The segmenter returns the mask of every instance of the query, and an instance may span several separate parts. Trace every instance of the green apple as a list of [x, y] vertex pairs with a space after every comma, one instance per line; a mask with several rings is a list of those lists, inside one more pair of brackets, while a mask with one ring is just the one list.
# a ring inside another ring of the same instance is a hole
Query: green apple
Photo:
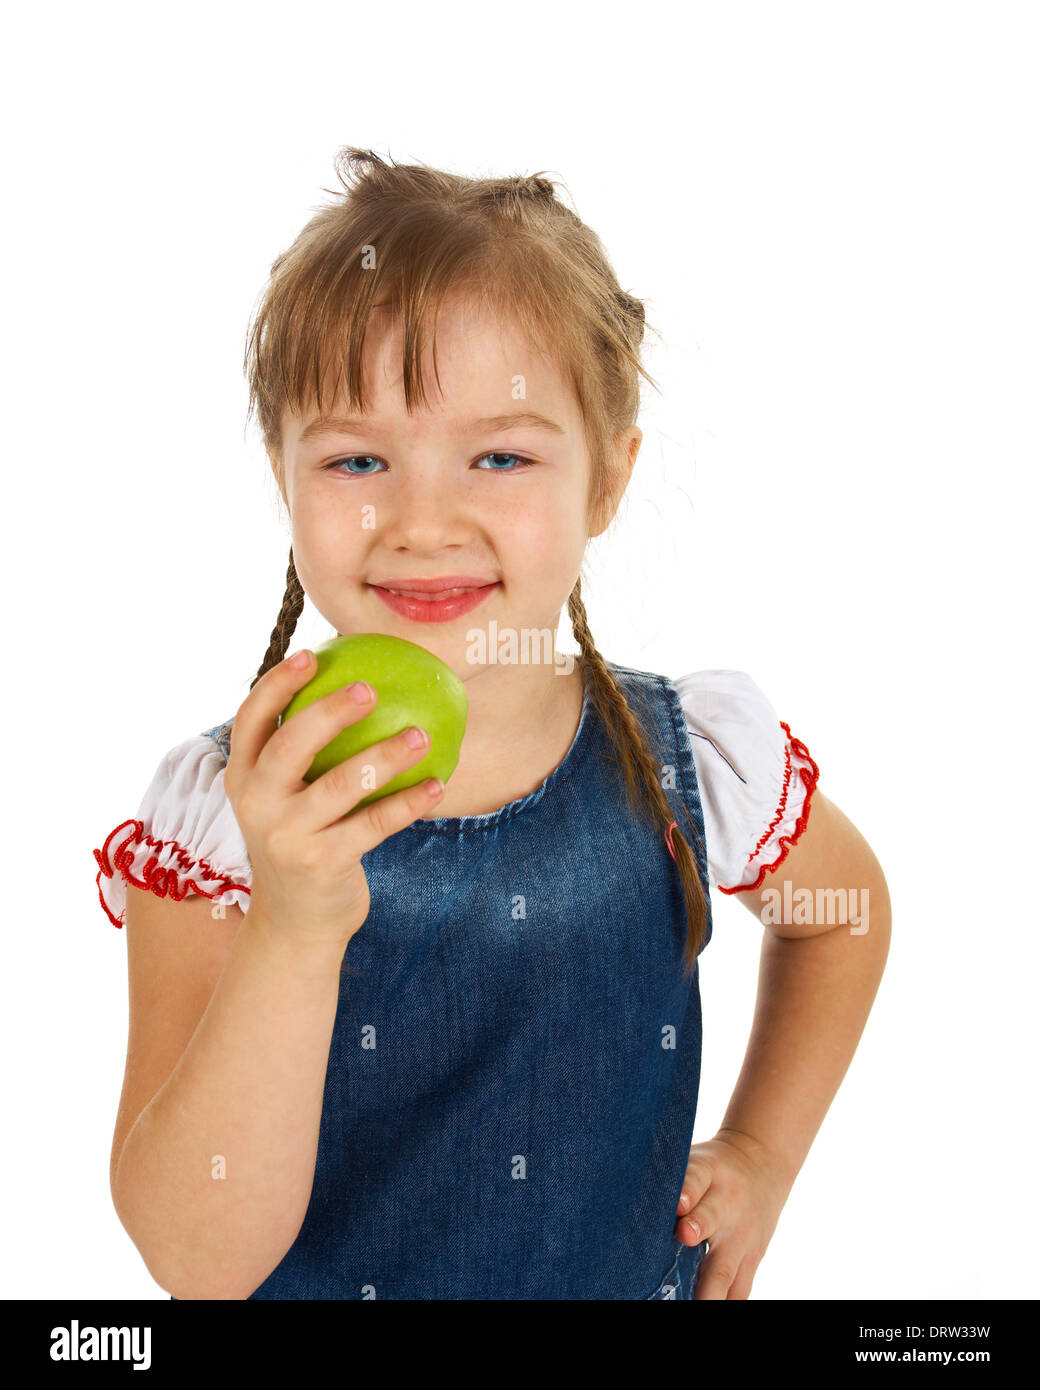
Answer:
[[457, 766], [467, 721], [468, 701], [463, 683], [447, 665], [421, 645], [386, 634], [365, 633], [339, 636], [316, 648], [317, 674], [293, 697], [280, 716], [280, 724], [316, 700], [357, 680], [365, 680], [377, 690], [378, 698], [373, 712], [342, 730], [316, 756], [303, 778], [310, 783], [333, 767], [414, 724], [426, 730], [431, 747], [423, 759], [358, 801], [360, 807], [436, 775], [445, 785]]

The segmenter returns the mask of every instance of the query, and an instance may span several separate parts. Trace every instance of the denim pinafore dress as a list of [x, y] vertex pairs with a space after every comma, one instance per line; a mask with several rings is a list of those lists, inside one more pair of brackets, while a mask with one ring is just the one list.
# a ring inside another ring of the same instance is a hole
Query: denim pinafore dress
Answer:
[[[416, 821], [362, 857], [372, 901], [368, 917], [345, 951], [327, 1068], [313, 1187], [303, 1227], [278, 1266], [249, 1297], [256, 1300], [353, 1299], [692, 1299], [705, 1244], [687, 1247], [673, 1234], [697, 1110], [702, 1040], [698, 969], [688, 981], [681, 970], [687, 927], [680, 877], [663, 836], [629, 807], [622, 776], [586, 684], [580, 725], [566, 757], [534, 792], [490, 814]], [[685, 802], [701, 841], [693, 848], [707, 896], [703, 813], [680, 696], [666, 677], [608, 663], [651, 742], [676, 822], [683, 828]], [[229, 757], [230, 723], [206, 731]]]

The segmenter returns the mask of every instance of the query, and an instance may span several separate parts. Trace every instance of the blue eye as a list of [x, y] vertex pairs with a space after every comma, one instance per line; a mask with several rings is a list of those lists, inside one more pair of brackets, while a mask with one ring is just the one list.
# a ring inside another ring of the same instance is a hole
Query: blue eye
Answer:
[[[335, 471], [357, 462], [368, 462], [379, 463], [383, 461], [364, 454], [335, 460], [324, 466], [324, 471]], [[482, 456], [478, 463], [486, 459], [510, 459], [515, 460], [525, 467], [534, 467], [534, 462], [522, 456], [509, 452], [504, 453], [489, 453]], [[357, 473], [353, 469], [345, 470], [356, 476], [366, 476], [377, 470], [367, 469]], [[500, 471], [504, 472], [519, 471], [515, 468], [490, 468], [482, 471]]]
[[[507, 453], [489, 453], [482, 456], [481, 462], [486, 458], [512, 459], [517, 460], [522, 464], [526, 466], [534, 466], [532, 461], [513, 453], [505, 452]], [[518, 471], [514, 469], [505, 469], [493, 468], [485, 471]]]
[[[371, 456], [351, 456], [348, 458], [337, 460], [325, 466], [325, 471], [338, 469], [342, 465], [361, 461], [380, 462]], [[364, 476], [372, 470], [365, 470], [360, 474], [356, 474], [356, 476]]]

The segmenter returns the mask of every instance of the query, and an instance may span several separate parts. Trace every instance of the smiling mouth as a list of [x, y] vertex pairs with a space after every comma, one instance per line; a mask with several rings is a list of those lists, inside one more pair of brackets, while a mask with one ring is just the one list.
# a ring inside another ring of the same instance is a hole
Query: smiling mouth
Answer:
[[388, 586], [374, 586], [383, 588], [387, 592], [418, 601], [433, 602], [441, 601], [467, 593], [475, 592], [475, 588], [452, 588], [437, 592], [421, 592], [413, 590], [392, 588]]
[[405, 620], [422, 624], [455, 621], [487, 601], [500, 584], [498, 580], [487, 583], [452, 585], [426, 592], [395, 586], [373, 584], [369, 586], [389, 608]]
[[481, 592], [496, 586], [498, 580], [483, 584], [447, 587], [437, 590], [421, 590], [393, 586], [372, 584], [371, 587], [414, 601], [431, 603], [442, 602], [464, 595]]

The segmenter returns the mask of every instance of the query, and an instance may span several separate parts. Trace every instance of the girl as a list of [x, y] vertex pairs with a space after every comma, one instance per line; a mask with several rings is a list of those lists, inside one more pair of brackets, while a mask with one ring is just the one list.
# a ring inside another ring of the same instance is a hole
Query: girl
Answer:
[[[339, 170], [346, 196], [318, 213], [277, 261], [247, 344], [250, 398], [293, 530], [286, 593], [266, 656], [236, 716], [176, 745], [162, 760], [138, 810], [97, 848], [99, 899], [113, 924], [128, 926], [131, 1034], [110, 1170], [115, 1208], [157, 1280], [176, 1298], [665, 1299], [745, 1298], [800, 1165], [852, 1056], [883, 969], [888, 929], [885, 879], [865, 840], [817, 788], [818, 766], [747, 674], [707, 669], [674, 679], [604, 660], [589, 631], [579, 577], [586, 542], [610, 525], [636, 459], [642, 304], [620, 289], [599, 242], [541, 177], [473, 180], [346, 147]], [[279, 712], [316, 671], [313, 653], [284, 658], [306, 594], [338, 632], [384, 632], [426, 645], [466, 682], [470, 713], [459, 763], [447, 786], [428, 781], [357, 809], [359, 799], [426, 756], [426, 735], [403, 730], [308, 784], [302, 774], [331, 737], [375, 708], [380, 693], [361, 686], [323, 697], [280, 727]], [[871, 928], [768, 918], [758, 1013], [741, 1081], [715, 1139], [692, 1147], [702, 1051], [697, 956], [711, 938], [711, 886], [760, 912], [759, 887], [831, 885], [870, 890]], [[552, 649], [564, 600], [582, 655], [571, 668]], [[504, 657], [470, 640], [480, 634], [514, 635]]]

